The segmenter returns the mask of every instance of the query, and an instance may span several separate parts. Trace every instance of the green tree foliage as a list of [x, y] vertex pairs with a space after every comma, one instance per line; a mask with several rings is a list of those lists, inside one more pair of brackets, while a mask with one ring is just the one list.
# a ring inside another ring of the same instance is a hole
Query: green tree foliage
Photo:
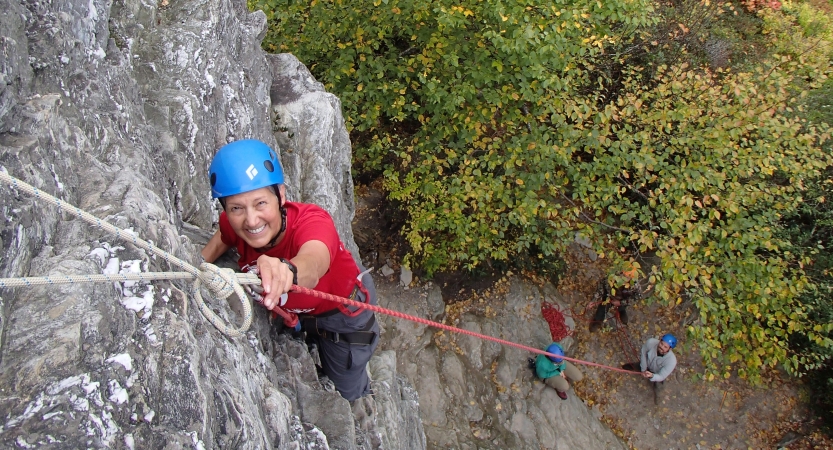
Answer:
[[[430, 272], [438, 269], [473, 268], [488, 260], [506, 260], [533, 247], [543, 256], [551, 256], [572, 233], [567, 218], [558, 217], [569, 158], [570, 141], [575, 142], [583, 132], [576, 126], [580, 116], [591, 114], [602, 99], [596, 91], [607, 81], [592, 69], [597, 59], [623, 59], [605, 49], [623, 40], [631, 42], [638, 27], [653, 24], [651, 1], [557, 3], [522, 1], [496, 2], [322, 1], [299, 5], [290, 1], [270, 1], [252, 6], [268, 10], [274, 32], [263, 42], [267, 49], [291, 50], [342, 99], [350, 131], [358, 144], [356, 164], [364, 170], [385, 169], [391, 198], [402, 201], [410, 216], [408, 239], [423, 268]], [[560, 226], [550, 226], [549, 220], [561, 221]]]
[[624, 263], [621, 248], [656, 253], [663, 262], [650, 276], [662, 301], [672, 303], [689, 297], [700, 310], [700, 322], [688, 331], [708, 363], [710, 377], [728, 375], [732, 369], [755, 379], [763, 368], [781, 362], [797, 372], [808, 363], [804, 355], [790, 353], [789, 338], [801, 333], [821, 347], [830, 348], [830, 324], [815, 323], [797, 297], [813, 285], [802, 268], [810, 257], [790, 252], [788, 242], [777, 234], [781, 218], [800, 207], [805, 180], [817, 178], [831, 160], [819, 146], [830, 135], [826, 125], [803, 121], [796, 98], [825, 80], [829, 71], [828, 30], [798, 9], [761, 16], [772, 50], [753, 71], [734, 73], [681, 64], [655, 65], [657, 46], [648, 33], [660, 20], [650, 1], [475, 1], [418, 3], [402, 1], [314, 1], [300, 5], [284, 0], [252, 0], [251, 7], [266, 10], [271, 26], [264, 48], [294, 52], [341, 100], [357, 150], [356, 166], [365, 171], [384, 171], [389, 198], [400, 201], [410, 217], [405, 231], [413, 262], [427, 271], [476, 267], [494, 261], [509, 261], [531, 254], [540, 259], [553, 258], [580, 234], [592, 239], [601, 255]]

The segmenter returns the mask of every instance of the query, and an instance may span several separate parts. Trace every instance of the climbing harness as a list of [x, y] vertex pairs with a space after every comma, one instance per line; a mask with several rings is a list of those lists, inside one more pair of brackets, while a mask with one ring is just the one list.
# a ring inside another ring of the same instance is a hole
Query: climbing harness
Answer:
[[[181, 267], [185, 272], [147, 273], [136, 274], [56, 276], [16, 278], [0, 278], [0, 288], [85, 282], [146, 281], [161, 279], [194, 279], [193, 289], [196, 303], [203, 316], [221, 332], [231, 337], [242, 337], [252, 323], [252, 306], [241, 284], [260, 284], [260, 280], [255, 274], [237, 273], [230, 269], [221, 269], [211, 263], [202, 263], [199, 269], [139, 238], [135, 233], [120, 229], [80, 209], [39, 190], [28, 184], [8, 175], [4, 168], [0, 166], [0, 181], [57, 207], [158, 256], [170, 264]], [[641, 373], [554, 354], [532, 347], [432, 321], [367, 303], [356, 301], [292, 284], [291, 291], [304, 294], [350, 306], [365, 309], [429, 326], [470, 336], [546, 356], [558, 357], [571, 362], [638, 376]], [[243, 304], [243, 324], [238, 328], [229, 327], [206, 305], [199, 292], [203, 282], [218, 299], [226, 299], [234, 292]], [[276, 307], [271, 310], [281, 316], [287, 326], [294, 328], [299, 319], [296, 315]]]
[[[302, 329], [306, 332], [308, 337], [318, 337], [326, 339], [336, 343], [343, 341], [349, 344], [362, 345], [371, 345], [377, 340], [378, 336], [375, 332], [371, 331], [376, 322], [375, 316], [371, 316], [365, 325], [361, 330], [352, 332], [340, 333], [327, 330], [319, 329], [317, 323], [317, 319], [323, 316], [301, 316]], [[342, 312], [337, 307], [333, 312], [338, 313]]]
[[614, 315], [616, 323], [616, 328], [619, 335], [620, 344], [625, 355], [630, 357], [630, 360], [639, 360], [639, 353], [633, 343], [628, 332], [621, 319], [620, 314], [617, 308], [614, 308]]

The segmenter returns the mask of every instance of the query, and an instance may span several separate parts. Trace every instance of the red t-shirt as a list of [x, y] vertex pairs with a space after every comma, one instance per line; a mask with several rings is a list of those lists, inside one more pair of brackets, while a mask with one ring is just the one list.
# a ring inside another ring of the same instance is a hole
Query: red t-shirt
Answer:
[[[284, 206], [287, 210], [285, 235], [276, 246], [262, 253], [251, 247], [233, 231], [225, 212], [220, 215], [219, 226], [223, 243], [236, 248], [240, 256], [238, 263], [243, 272], [247, 272], [256, 265], [257, 258], [263, 254], [273, 257], [290, 259], [296, 256], [301, 246], [308, 241], [315, 240], [323, 242], [328, 248], [330, 255], [330, 264], [329, 269], [313, 289], [343, 297], [349, 297], [357, 285], [358, 268], [350, 253], [341, 242], [332, 219], [326, 211], [314, 204], [286, 202]], [[289, 292], [287, 302], [279, 304], [282, 308], [293, 313], [318, 315], [338, 307], [339, 303], [303, 294]]]

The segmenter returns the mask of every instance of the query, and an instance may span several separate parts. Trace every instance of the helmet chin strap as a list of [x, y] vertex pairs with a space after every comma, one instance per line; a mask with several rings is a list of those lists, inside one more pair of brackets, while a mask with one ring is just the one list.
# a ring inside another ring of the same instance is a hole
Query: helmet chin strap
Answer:
[[281, 214], [282, 220], [282, 224], [281, 228], [277, 234], [270, 241], [266, 246], [267, 249], [273, 247], [278, 239], [286, 229], [286, 219], [287, 213], [285, 208], [281, 206], [279, 209]]
[[279, 237], [283, 234], [286, 229], [287, 216], [287, 212], [285, 207], [281, 205], [281, 199], [279, 187], [278, 185], [273, 185], [274, 192], [278, 199], [279, 209], [281, 216], [282, 221], [281, 228], [278, 232], [269, 242], [264, 248], [270, 248], [274, 246]]

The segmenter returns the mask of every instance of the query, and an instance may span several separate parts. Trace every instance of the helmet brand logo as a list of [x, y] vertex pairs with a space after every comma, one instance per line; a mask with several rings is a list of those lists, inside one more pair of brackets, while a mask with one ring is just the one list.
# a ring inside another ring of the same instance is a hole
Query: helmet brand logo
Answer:
[[253, 179], [258, 173], [253, 164], [252, 164], [246, 169], [246, 173], [251, 181]]

